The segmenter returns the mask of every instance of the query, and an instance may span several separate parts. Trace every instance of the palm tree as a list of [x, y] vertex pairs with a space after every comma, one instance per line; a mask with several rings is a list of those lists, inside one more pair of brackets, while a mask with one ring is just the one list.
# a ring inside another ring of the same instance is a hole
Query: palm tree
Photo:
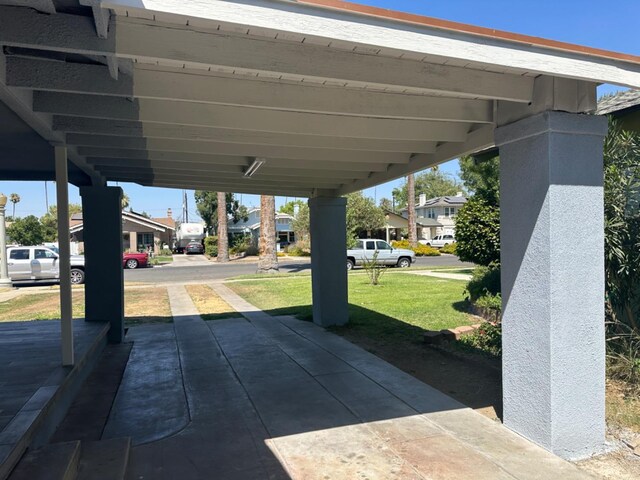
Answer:
[[12, 216], [15, 220], [15, 212], [16, 204], [21, 201], [19, 194], [15, 193], [11, 193], [9, 199], [12, 204], [13, 204], [12, 212]]
[[271, 273], [279, 271], [276, 248], [275, 208], [275, 196], [261, 195], [261, 209], [260, 214], [261, 218], [260, 231], [260, 235], [258, 273]]
[[417, 228], [416, 221], [415, 198], [415, 179], [413, 174], [407, 175], [407, 189], [408, 193], [407, 198], [408, 220], [409, 242], [412, 247], [417, 247]]
[[121, 206], [123, 210], [130, 206], [130, 199], [129, 197], [124, 191], [122, 195]]
[[218, 245], [217, 262], [229, 262], [228, 234], [227, 231], [228, 222], [226, 198], [226, 192], [217, 192], [217, 203], [218, 225]]

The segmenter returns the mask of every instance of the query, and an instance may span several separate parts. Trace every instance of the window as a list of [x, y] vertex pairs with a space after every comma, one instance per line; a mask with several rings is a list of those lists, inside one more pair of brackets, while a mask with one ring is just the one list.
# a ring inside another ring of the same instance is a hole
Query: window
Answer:
[[362, 240], [359, 240], [356, 242], [355, 249], [364, 249], [363, 241]]
[[10, 254], [10, 259], [17, 260], [28, 260], [29, 258], [29, 249], [15, 249], [17, 250], [12, 250]]
[[435, 211], [435, 209], [434, 208], [430, 208], [428, 209], [427, 210], [427, 218], [431, 218], [432, 219], [436, 218]]
[[375, 242], [371, 241], [367, 241], [369, 242], [366, 242], [366, 250], [375, 250]]
[[444, 210], [445, 214], [444, 212], [445, 217], [455, 217], [455, 207], [445, 207]]
[[376, 243], [378, 251], [379, 250], [391, 250], [391, 248], [389, 244], [388, 244], [384, 241], [377, 241]]
[[138, 248], [142, 248], [145, 249], [149, 246], [153, 247], [154, 245], [154, 237], [153, 233], [139, 233], [138, 236]]
[[54, 253], [48, 250], [42, 249], [36, 249], [35, 252], [35, 259], [52, 259], [56, 258], [56, 257]]

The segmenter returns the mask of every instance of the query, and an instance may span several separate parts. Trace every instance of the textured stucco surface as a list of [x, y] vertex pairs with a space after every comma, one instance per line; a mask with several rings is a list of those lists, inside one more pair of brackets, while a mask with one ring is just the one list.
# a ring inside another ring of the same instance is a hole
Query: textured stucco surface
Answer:
[[120, 343], [124, 337], [124, 283], [122, 261], [123, 244], [121, 207], [122, 189], [118, 187], [81, 187], [80, 192], [82, 199], [86, 283], [85, 287], [86, 321], [108, 321], [112, 324], [109, 333], [109, 340], [114, 343]]
[[348, 301], [346, 255], [346, 197], [317, 197], [309, 200], [310, 214], [310, 226], [312, 242], [312, 256], [311, 260], [312, 274], [313, 318], [315, 323], [322, 326], [343, 325], [348, 322]]
[[602, 117], [546, 112], [496, 130], [496, 142], [501, 148], [501, 245], [503, 308], [503, 384], [505, 425], [546, 448], [566, 458], [578, 458], [592, 454], [602, 447], [605, 435], [604, 394], [605, 343], [604, 338], [604, 263], [602, 142], [606, 131], [606, 119]]

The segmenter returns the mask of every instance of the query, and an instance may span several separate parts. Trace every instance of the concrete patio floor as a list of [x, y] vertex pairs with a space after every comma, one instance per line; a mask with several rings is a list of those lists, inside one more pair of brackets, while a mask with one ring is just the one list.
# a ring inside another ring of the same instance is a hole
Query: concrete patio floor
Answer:
[[431, 479], [590, 479], [573, 465], [549, 453], [373, 355], [316, 325], [289, 317], [271, 317], [254, 308], [221, 284], [212, 285], [244, 318], [203, 322], [183, 285], [169, 289], [175, 324], [132, 327], [129, 334], [135, 343], [103, 437], [131, 436], [135, 445], [131, 453], [127, 479]]

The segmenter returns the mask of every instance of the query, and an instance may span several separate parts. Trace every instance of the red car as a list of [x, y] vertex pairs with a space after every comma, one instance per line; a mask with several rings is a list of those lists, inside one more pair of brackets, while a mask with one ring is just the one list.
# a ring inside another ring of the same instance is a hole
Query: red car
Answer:
[[148, 253], [140, 253], [134, 252], [136, 253], [123, 253], [123, 267], [125, 268], [134, 269], [140, 267], [146, 267], [148, 264]]

